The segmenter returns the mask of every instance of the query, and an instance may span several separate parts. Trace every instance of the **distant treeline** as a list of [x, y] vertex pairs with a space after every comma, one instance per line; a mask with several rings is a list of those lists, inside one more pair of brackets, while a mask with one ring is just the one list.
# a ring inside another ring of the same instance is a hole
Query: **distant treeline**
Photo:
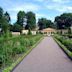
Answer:
[[35, 30], [38, 26], [39, 30], [43, 30], [42, 29], [50, 27], [58, 29], [65, 29], [70, 28], [70, 27], [72, 24], [72, 13], [64, 13], [59, 16], [56, 16], [54, 22], [52, 22], [52, 21], [45, 18], [42, 18], [38, 19], [37, 25], [36, 22], [36, 17], [35, 13], [34, 13], [31, 11], [30, 11], [26, 13], [23, 11], [19, 11], [17, 14], [17, 21], [13, 24], [11, 24], [11, 18], [8, 12], [4, 12], [4, 11], [0, 6], [0, 28], [1, 28], [3, 33], [5, 33], [9, 31], [15, 31], [19, 32], [17, 31], [21, 32], [22, 29], [28, 29]]

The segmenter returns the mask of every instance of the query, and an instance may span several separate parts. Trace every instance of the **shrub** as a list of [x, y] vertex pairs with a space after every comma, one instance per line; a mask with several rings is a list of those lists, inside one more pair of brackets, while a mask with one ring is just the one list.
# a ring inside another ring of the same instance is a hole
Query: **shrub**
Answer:
[[28, 31], [28, 35], [32, 35], [30, 28]]
[[56, 38], [67, 47], [67, 49], [71, 51], [72, 53], [72, 41], [71, 40], [64, 37], [63, 36], [55, 35], [55, 39]]
[[35, 41], [32, 39], [30, 41], [30, 46], [32, 46], [33, 45]]

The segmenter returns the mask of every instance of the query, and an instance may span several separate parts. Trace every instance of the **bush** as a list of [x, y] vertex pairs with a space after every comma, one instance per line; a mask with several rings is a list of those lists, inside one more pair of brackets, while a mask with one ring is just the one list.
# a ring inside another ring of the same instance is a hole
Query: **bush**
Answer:
[[68, 39], [65, 38], [65, 37], [57, 35], [55, 35], [56, 40], [57, 39], [66, 46], [68, 50], [72, 52], [72, 40]]
[[32, 46], [35, 42], [32, 38], [30, 41], [30, 46]]
[[28, 31], [28, 35], [32, 35], [30, 28]]

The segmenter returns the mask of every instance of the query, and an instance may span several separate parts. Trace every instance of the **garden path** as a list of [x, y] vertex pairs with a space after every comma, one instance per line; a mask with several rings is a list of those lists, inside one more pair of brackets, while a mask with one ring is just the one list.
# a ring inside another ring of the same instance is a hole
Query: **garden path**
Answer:
[[33, 49], [30, 54], [26, 56], [23, 60], [13, 71], [14, 72], [72, 72], [72, 62], [60, 48], [56, 42], [54, 41], [52, 37], [44, 37], [44, 39], [36, 46], [37, 47]]

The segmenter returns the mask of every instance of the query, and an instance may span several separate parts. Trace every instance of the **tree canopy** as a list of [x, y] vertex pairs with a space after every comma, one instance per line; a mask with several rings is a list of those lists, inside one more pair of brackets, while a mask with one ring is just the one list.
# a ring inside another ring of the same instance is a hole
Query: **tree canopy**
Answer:
[[21, 32], [22, 28], [20, 25], [15, 23], [12, 27], [12, 31], [17, 32]]
[[9, 30], [9, 25], [10, 17], [8, 13], [6, 11], [5, 15], [4, 12], [2, 8], [0, 6], [0, 25], [4, 34], [5, 33]]
[[8, 12], [7, 12], [4, 14], [7, 21], [9, 23], [11, 20], [10, 16]]
[[17, 24], [19, 24], [23, 29], [24, 20], [25, 16], [25, 12], [23, 11], [19, 11], [17, 15]]
[[40, 18], [38, 21], [39, 30], [41, 30], [45, 28], [52, 27], [54, 27], [54, 25], [52, 21], [45, 18]]
[[0, 20], [3, 16], [3, 10], [0, 6]]
[[56, 16], [55, 19], [56, 24], [58, 29], [65, 29], [70, 27], [72, 23], [72, 13], [64, 13], [59, 16]]
[[32, 29], [30, 30], [35, 29], [36, 25], [36, 18], [34, 13], [30, 11], [31, 12], [28, 12], [26, 13], [27, 21], [26, 29]]

